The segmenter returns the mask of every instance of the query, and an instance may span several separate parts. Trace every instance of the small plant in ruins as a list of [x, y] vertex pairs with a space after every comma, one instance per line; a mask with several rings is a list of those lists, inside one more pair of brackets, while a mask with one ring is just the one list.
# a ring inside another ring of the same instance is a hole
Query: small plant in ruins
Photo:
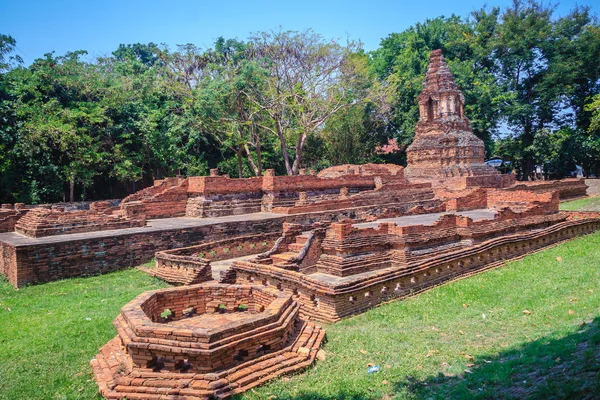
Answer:
[[171, 320], [173, 316], [173, 312], [169, 309], [165, 309], [160, 315], [161, 319], [166, 322]]

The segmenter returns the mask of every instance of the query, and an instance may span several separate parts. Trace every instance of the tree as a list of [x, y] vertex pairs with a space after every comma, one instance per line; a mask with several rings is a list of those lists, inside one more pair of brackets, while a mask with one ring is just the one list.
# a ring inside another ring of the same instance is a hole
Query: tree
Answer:
[[393, 136], [400, 149], [405, 149], [411, 142], [414, 135], [414, 127], [419, 117], [417, 97], [421, 90], [431, 50], [442, 49], [449, 67], [465, 96], [466, 114], [472, 122], [474, 133], [486, 142], [486, 147], [490, 149], [491, 137], [496, 132], [500, 114], [500, 104], [504, 99], [499, 87], [495, 81], [490, 60], [489, 38], [495, 31], [498, 10], [494, 10], [490, 13], [483, 12], [469, 22], [457, 16], [434, 18], [415, 25], [400, 33], [393, 33], [381, 41], [380, 48], [371, 53], [371, 68], [379, 78], [387, 82], [392, 108], [392, 115], [388, 129], [388, 136]]
[[205, 53], [211, 62], [206, 66], [209, 70], [197, 86], [196, 95], [205, 125], [205, 130], [212, 135], [221, 146], [235, 153], [237, 160], [238, 177], [243, 177], [243, 158], [247, 161], [254, 175], [261, 176], [263, 168], [262, 157], [262, 130], [258, 125], [258, 121], [263, 117], [254, 103], [249, 100], [247, 93], [261, 91], [263, 88], [266, 71], [262, 69], [254, 61], [247, 59], [246, 45], [242, 42], [236, 40], [219, 38], [215, 45], [215, 50], [210, 50]]
[[[254, 88], [245, 92], [252, 103], [269, 117], [269, 123], [259, 123], [260, 127], [276, 136], [279, 140], [283, 158], [288, 175], [297, 174], [302, 162], [303, 151], [309, 136], [317, 133], [329, 118], [341, 110], [367, 98], [366, 93], [360, 93], [360, 85], [355, 85], [360, 78], [360, 60], [351, 55], [360, 48], [357, 43], [349, 42], [345, 47], [334, 41], [326, 42], [323, 37], [310, 30], [302, 32], [283, 31], [273, 32], [261, 32], [251, 37], [248, 44], [248, 50], [251, 58], [259, 62], [262, 67], [269, 71], [265, 88]], [[294, 151], [294, 156], [290, 157], [290, 150]]]
[[16, 48], [16, 40], [9, 35], [0, 34], [0, 73], [7, 71], [12, 68], [23, 63], [22, 58], [18, 55], [13, 54]]

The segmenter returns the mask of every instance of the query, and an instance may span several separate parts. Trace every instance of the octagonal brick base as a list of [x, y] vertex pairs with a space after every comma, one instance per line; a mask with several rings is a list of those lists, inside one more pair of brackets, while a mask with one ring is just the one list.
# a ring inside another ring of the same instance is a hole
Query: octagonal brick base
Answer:
[[283, 349], [218, 372], [204, 374], [161, 371], [156, 373], [149, 368], [140, 368], [133, 366], [119, 335], [102, 347], [99, 354], [90, 361], [101, 395], [108, 399], [145, 399], [149, 400], [170, 399], [224, 399], [252, 388], [278, 376], [299, 371], [312, 364], [325, 335], [325, 330], [310, 322], [298, 321], [297, 334], [290, 338]]
[[[246, 390], [280, 375], [301, 370], [312, 363], [326, 333], [318, 325], [299, 319], [300, 306], [291, 295], [283, 291], [249, 285], [234, 285], [214, 283], [203, 284], [163, 289], [143, 293], [123, 307], [114, 322], [118, 335], [104, 346], [91, 364], [101, 394], [108, 399], [221, 399]], [[163, 310], [169, 312], [169, 317], [165, 319]]]

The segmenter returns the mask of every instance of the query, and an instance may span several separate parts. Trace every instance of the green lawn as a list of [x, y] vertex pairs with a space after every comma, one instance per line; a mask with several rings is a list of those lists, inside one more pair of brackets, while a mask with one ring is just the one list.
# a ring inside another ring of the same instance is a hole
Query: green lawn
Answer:
[[117, 334], [111, 323], [118, 314], [121, 307], [136, 296], [146, 290], [167, 287], [165, 283], [136, 270], [132, 269], [102, 276], [65, 280], [16, 290], [4, 280], [0, 282], [0, 399], [20, 400], [47, 399], [100, 399], [95, 382], [92, 378], [89, 361], [103, 344]]
[[[600, 232], [561, 245], [500, 268], [442, 286], [410, 299], [390, 303], [327, 327], [326, 360], [319, 362], [303, 374], [282, 379], [246, 393], [243, 399], [307, 399], [474, 398], [561, 398], [600, 397], [600, 377]], [[68, 280], [15, 290], [6, 282], [0, 282], [0, 399], [98, 399], [88, 362], [102, 345], [116, 334], [111, 322], [124, 304], [143, 291], [167, 285], [136, 270], [128, 270], [103, 276]], [[380, 365], [380, 372], [369, 375], [367, 369], [369, 363]]]
[[560, 203], [560, 210], [571, 211], [600, 211], [600, 196], [592, 196], [576, 200]]

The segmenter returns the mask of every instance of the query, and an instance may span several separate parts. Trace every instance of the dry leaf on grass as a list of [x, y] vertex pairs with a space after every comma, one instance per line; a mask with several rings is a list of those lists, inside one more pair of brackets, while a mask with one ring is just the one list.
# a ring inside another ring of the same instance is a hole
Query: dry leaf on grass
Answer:
[[326, 352], [323, 350], [321, 349], [317, 352], [316, 357], [317, 359], [321, 361], [325, 361], [326, 359]]

